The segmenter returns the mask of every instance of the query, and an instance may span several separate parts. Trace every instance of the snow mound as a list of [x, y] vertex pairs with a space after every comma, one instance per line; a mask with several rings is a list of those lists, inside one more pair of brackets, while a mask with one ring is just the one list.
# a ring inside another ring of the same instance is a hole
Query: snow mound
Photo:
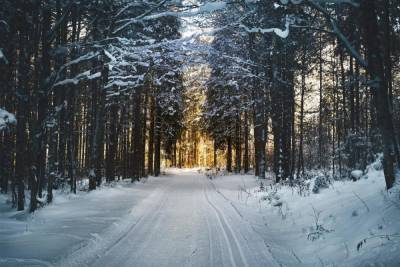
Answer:
[[5, 110], [0, 108], [0, 131], [5, 129], [12, 125], [16, 125], [17, 121], [14, 115]]
[[353, 170], [351, 173], [351, 178], [352, 176], [353, 180], [359, 180], [363, 175], [363, 171], [359, 170]]

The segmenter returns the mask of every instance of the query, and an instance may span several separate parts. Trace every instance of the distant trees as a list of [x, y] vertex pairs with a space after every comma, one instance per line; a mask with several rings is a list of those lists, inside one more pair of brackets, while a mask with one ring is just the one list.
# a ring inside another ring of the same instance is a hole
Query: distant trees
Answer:
[[[217, 32], [211, 45], [212, 49], [208, 57], [208, 61], [211, 69], [211, 73], [206, 85], [206, 100], [202, 108], [203, 116], [202, 122], [204, 130], [210, 137], [214, 139], [214, 150], [226, 150], [225, 158], [226, 168], [230, 173], [232, 171], [239, 172], [243, 169], [249, 172], [250, 150], [249, 142], [251, 109], [253, 99], [251, 87], [254, 75], [251, 68], [250, 54], [248, 48], [250, 44], [248, 40], [243, 39], [238, 28], [232, 27]], [[236, 18], [236, 14], [233, 8], [213, 20], [216, 27], [228, 23]]]

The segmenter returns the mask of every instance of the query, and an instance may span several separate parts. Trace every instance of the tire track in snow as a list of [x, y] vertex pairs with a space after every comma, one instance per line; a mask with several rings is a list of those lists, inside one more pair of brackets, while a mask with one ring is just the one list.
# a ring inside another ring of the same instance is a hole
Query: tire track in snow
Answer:
[[[207, 226], [208, 239], [209, 243], [209, 266], [212, 267], [214, 266], [214, 262], [213, 247], [213, 242], [211, 234], [212, 234], [211, 228], [210, 224], [209, 219], [206, 215], [205, 217]], [[204, 191], [204, 188], [203, 189]]]
[[[91, 266], [106, 255], [118, 245], [126, 239], [130, 233], [136, 229], [144, 221], [146, 221], [147, 217], [155, 214], [147, 211], [137, 219], [132, 222], [131, 221], [130, 217], [136, 215], [135, 208], [133, 208], [126, 217], [120, 219], [124, 226], [118, 226], [118, 222], [114, 223], [114, 228], [109, 228], [106, 233], [106, 239], [103, 235], [101, 239], [94, 238], [79, 244], [70, 251], [65, 257], [61, 258], [55, 266], [66, 266], [70, 267], [75, 266], [81, 267], [82, 266]], [[162, 201], [166, 192], [165, 185], [158, 190], [155, 191], [143, 201], [152, 200], [152, 194], [159, 196], [157, 200], [155, 210], [157, 210], [164, 205], [165, 201]], [[124, 229], [120, 232], [121, 227]], [[124, 225], [126, 221], [128, 224]]]
[[[230, 257], [230, 260], [233, 266], [238, 266], [238, 264], [236, 262], [235, 258], [233, 254], [233, 245], [239, 253], [239, 254], [242, 264], [239, 265], [240, 266], [249, 266], [243, 252], [237, 237], [232, 228], [223, 214], [210, 200], [207, 194], [206, 189], [206, 183], [204, 183], [203, 190], [203, 192], [208, 203], [214, 211], [217, 217], [218, 223], [223, 233], [226, 243], [227, 244]], [[233, 242], [230, 241], [233, 240]], [[228, 237], [230, 236], [231, 238]]]
[[160, 201], [154, 211], [148, 212], [138, 220], [136, 224], [127, 231], [111, 246], [104, 252], [104, 256], [93, 261], [88, 266], [98, 266], [97, 261], [105, 260], [107, 256], [117, 248], [117, 246], [127, 239], [131, 237], [131, 242], [136, 242], [136, 244], [140, 244], [140, 246], [134, 253], [131, 257], [125, 257], [132, 252], [130, 247], [123, 247], [122, 250], [117, 251], [117, 253], [124, 254], [125, 258], [120, 255], [119, 261], [115, 262], [115, 254], [112, 259], [113, 266], [118, 266], [122, 264], [125, 259], [127, 261], [132, 259], [136, 259], [140, 254], [148, 245], [151, 239], [158, 227], [161, 223], [161, 219], [160, 212], [164, 207], [168, 199], [163, 198], [166, 194], [165, 189], [161, 198], [160, 196]]
[[[151, 218], [146, 219], [144, 222], [146, 223], [144, 227], [146, 229], [137, 228], [137, 230], [140, 230], [139, 234], [136, 234], [135, 231], [129, 233], [132, 238], [132, 242], [136, 242], [136, 244], [140, 244], [140, 247], [135, 250], [132, 256], [125, 260], [129, 261], [136, 260], [141, 254], [149, 245], [151, 242], [153, 237], [157, 231], [159, 231], [162, 220], [162, 216], [161, 211], [165, 206], [168, 201], [168, 196], [165, 200], [163, 197], [163, 200], [157, 208], [155, 212], [153, 212]], [[129, 247], [124, 248], [126, 253], [132, 253]]]

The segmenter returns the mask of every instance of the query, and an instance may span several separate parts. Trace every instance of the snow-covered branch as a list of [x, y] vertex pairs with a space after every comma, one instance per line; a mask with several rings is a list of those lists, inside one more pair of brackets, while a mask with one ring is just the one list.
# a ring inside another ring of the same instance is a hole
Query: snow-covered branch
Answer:
[[156, 8], [162, 6], [167, 1], [161, 1], [157, 6], [141, 15], [134, 18], [128, 19], [124, 19], [117, 22], [118, 23], [125, 23], [116, 29], [112, 34], [116, 34], [127, 28], [128, 26], [141, 23], [147, 21], [159, 19], [165, 17], [182, 17], [180, 18], [189, 17], [193, 17], [205, 14], [209, 14], [217, 11], [225, 9], [227, 3], [223, 1], [208, 2], [198, 7], [193, 8], [188, 11], [166, 11], [158, 13], [151, 14]]
[[330, 23], [332, 27], [333, 32], [336, 34], [340, 42], [344, 43], [343, 44], [346, 48], [359, 63], [362, 67], [367, 67], [368, 63], [367, 62], [361, 55], [352, 45], [348, 39], [343, 33], [339, 27], [336, 20], [332, 16], [330, 13], [319, 4], [315, 1], [307, 0], [309, 1], [305, 1], [312, 7], [321, 12]]
[[4, 54], [2, 50], [2, 48], [0, 48], [0, 63], [2, 61], [6, 64], [8, 64], [8, 61]]
[[82, 81], [86, 81], [100, 78], [101, 76], [101, 72], [97, 72], [93, 74], [91, 74], [90, 70], [84, 72], [79, 74], [72, 78], [65, 79], [54, 84], [54, 87], [61, 86], [63, 86], [71, 84], [76, 85], [80, 83]]
[[264, 34], [265, 33], [274, 33], [280, 37], [281, 38], [287, 38], [289, 34], [290, 23], [290, 19], [287, 17], [286, 16], [285, 28], [284, 30], [277, 28], [264, 28], [254, 27], [250, 28], [241, 23], [239, 26], [240, 27], [244, 29], [245, 29], [246, 32], [251, 33], [260, 33]]

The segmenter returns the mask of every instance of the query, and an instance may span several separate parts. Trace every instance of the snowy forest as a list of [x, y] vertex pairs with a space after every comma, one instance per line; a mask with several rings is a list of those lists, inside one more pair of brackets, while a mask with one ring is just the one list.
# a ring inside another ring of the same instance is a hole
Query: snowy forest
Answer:
[[0, 266], [400, 266], [400, 2], [393, 0], [153, 0], [2, 0], [0, 8]]

